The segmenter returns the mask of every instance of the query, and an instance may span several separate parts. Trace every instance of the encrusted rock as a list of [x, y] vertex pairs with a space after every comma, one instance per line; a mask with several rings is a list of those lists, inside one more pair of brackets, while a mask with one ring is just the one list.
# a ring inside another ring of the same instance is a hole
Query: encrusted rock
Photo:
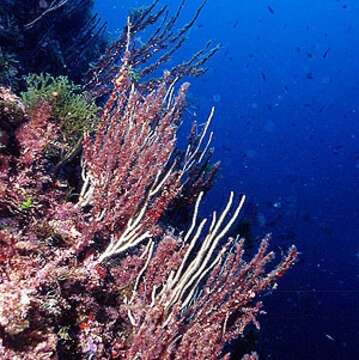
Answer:
[[[25, 120], [26, 116], [26, 112], [25, 107], [20, 98], [13, 93], [9, 88], [0, 87], [0, 130], [4, 131], [5, 130], [7, 131], [12, 130]], [[2, 137], [0, 134], [0, 138]]]

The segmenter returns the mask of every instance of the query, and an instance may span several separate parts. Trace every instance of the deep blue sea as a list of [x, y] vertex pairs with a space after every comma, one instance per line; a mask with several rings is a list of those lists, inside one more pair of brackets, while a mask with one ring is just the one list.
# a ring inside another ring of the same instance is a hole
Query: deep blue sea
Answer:
[[[294, 242], [301, 252], [299, 264], [282, 279], [276, 292], [263, 298], [268, 314], [262, 316], [257, 348], [261, 359], [290, 360], [336, 360], [359, 359], [359, 85], [359, 0], [208, 0], [202, 14], [189, 34], [186, 45], [174, 55], [174, 63], [189, 57], [210, 39], [222, 46], [221, 50], [208, 64], [208, 72], [200, 78], [190, 79], [189, 105], [184, 127], [194, 119], [203, 123], [212, 105], [217, 108], [213, 129], [215, 133], [215, 158], [222, 161], [220, 172], [213, 188], [207, 196], [206, 212], [223, 205], [230, 190], [248, 195], [246, 212], [255, 237], [271, 232], [273, 236], [272, 248], [279, 253]], [[147, 5], [148, 1], [112, 0], [97, 0], [97, 11], [108, 23], [109, 36], [115, 36], [122, 27], [131, 8]], [[200, 4], [200, 0], [188, 0], [182, 18], [185, 23]], [[160, 0], [174, 9], [180, 0]]]

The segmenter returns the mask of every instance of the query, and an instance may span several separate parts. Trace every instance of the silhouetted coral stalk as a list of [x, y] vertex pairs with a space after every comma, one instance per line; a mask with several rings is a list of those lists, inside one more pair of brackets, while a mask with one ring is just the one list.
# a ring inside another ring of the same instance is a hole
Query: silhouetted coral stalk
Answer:
[[[89, 72], [86, 88], [95, 97], [101, 97], [110, 93], [112, 89], [109, 85], [121, 66], [121, 59], [125, 51], [128, 31], [133, 36], [145, 29], [153, 27], [152, 32], [144, 42], [138, 45], [132, 44], [131, 53], [128, 60], [133, 69], [132, 75], [139, 82], [138, 86], [143, 90], [150, 91], [158, 86], [165, 78], [152, 76], [162, 65], [169, 62], [176, 51], [183, 46], [187, 34], [199, 17], [206, 3], [206, 0], [199, 5], [191, 19], [184, 25], [178, 29], [175, 29], [187, 0], [182, 0], [175, 14], [170, 16], [166, 5], [156, 9], [160, 0], [154, 0], [149, 6], [135, 10], [130, 16], [131, 29], [125, 27], [119, 39], [109, 46], [104, 54]], [[165, 80], [170, 83], [176, 79], [180, 79], [186, 76], [199, 76], [206, 71], [205, 64], [219, 49], [219, 45], [214, 46], [209, 41], [206, 46], [188, 59], [168, 70]]]
[[30, 29], [32, 27], [39, 21], [44, 17], [50, 13], [57, 10], [68, 3], [71, 0], [54, 0], [48, 5], [45, 11], [44, 11], [37, 17], [29, 23], [24, 26], [26, 30]]

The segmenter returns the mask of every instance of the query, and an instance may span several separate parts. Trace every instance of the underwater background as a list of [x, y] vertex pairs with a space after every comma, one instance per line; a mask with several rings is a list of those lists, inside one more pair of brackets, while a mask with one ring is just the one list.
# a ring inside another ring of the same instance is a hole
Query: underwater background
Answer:
[[[215, 158], [221, 160], [221, 168], [215, 184], [206, 199], [207, 212], [224, 202], [229, 190], [247, 194], [248, 199], [245, 217], [249, 239], [255, 247], [256, 238], [268, 232], [273, 234], [272, 247], [279, 251], [294, 242], [301, 252], [299, 264], [281, 281], [279, 289], [265, 299], [268, 314], [260, 318], [262, 329], [260, 335], [254, 336], [261, 359], [294, 359], [359, 359], [359, 221], [358, 217], [359, 133], [358, 117], [359, 113], [359, 3], [354, 0], [268, 0], [209, 0], [196, 24], [190, 33], [190, 38], [174, 59], [185, 59], [211, 39], [222, 44], [221, 50], [208, 64], [209, 70], [204, 76], [190, 80], [189, 109], [183, 128], [188, 127], [192, 119], [204, 122], [212, 105], [217, 108], [213, 127], [215, 132]], [[148, 4], [144, 1], [97, 0], [96, 10], [108, 24], [109, 35], [115, 37], [125, 21], [129, 9]], [[185, 22], [192, 15], [200, 1], [193, 1], [186, 5], [183, 16]], [[175, 8], [178, 1], [168, 0], [169, 6]]]

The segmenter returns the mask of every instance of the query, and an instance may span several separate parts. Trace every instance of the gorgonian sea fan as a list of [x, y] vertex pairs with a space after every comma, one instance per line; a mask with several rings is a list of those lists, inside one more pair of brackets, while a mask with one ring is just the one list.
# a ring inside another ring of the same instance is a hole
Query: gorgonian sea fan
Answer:
[[[204, 159], [212, 136], [206, 136], [213, 113], [213, 109], [197, 141], [188, 147], [181, 159], [175, 157], [176, 133], [185, 104], [186, 84], [182, 85], [175, 96], [176, 80], [168, 82], [166, 78], [150, 92], [142, 94], [131, 79], [130, 53], [127, 46], [120, 70], [113, 81], [113, 90], [104, 108], [96, 131], [85, 135], [83, 147], [81, 191], [75, 202], [68, 199], [69, 181], [55, 172], [51, 153], [61, 145], [58, 125], [52, 115], [50, 104], [40, 103], [15, 130], [15, 149], [2, 149], [0, 187], [0, 358], [5, 360], [16, 359], [207, 359], [230, 358], [223, 351], [224, 345], [242, 335], [250, 324], [260, 327], [256, 317], [263, 311], [258, 295], [276, 286], [276, 281], [296, 262], [297, 250], [293, 245], [277, 266], [268, 271], [266, 267], [275, 254], [268, 252], [268, 236], [263, 240], [256, 254], [248, 262], [244, 258], [244, 239], [227, 237], [227, 233], [238, 217], [245, 200], [243, 195], [235, 205], [235, 195], [231, 193], [226, 206], [221, 213], [214, 212], [210, 221], [197, 219], [203, 192], [197, 190], [192, 220], [186, 232], [179, 234], [169, 229], [161, 219], [172, 202], [182, 196], [186, 175]], [[255, 359], [257, 354], [252, 353], [244, 358]]]

